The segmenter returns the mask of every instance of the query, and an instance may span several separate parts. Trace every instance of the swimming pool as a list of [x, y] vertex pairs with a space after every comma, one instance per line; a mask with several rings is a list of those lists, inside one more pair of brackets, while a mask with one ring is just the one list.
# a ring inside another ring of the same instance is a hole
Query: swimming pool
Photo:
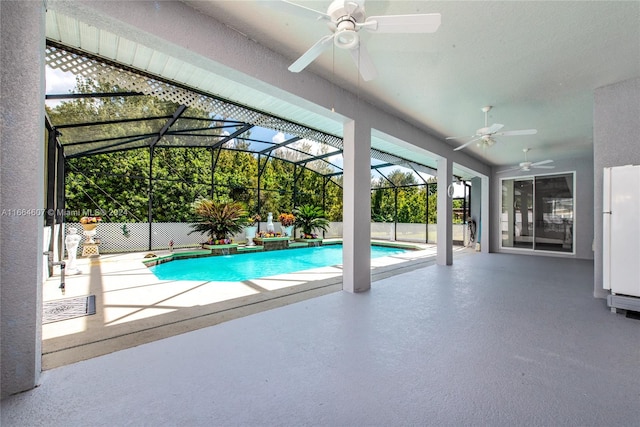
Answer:
[[[285, 274], [315, 268], [342, 264], [342, 245], [329, 245], [323, 246], [241, 254], [205, 257], [170, 261], [149, 268], [160, 280], [194, 280], [217, 281], [242, 281], [281, 274]], [[378, 246], [371, 246], [371, 258], [375, 258], [403, 253], [408, 249]]]

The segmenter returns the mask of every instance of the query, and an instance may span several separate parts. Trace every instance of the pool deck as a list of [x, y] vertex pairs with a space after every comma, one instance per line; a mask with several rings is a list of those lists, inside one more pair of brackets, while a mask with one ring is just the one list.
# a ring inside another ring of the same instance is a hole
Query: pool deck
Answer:
[[[168, 337], [340, 290], [342, 286], [342, 271], [339, 265], [239, 282], [191, 281], [158, 280], [142, 262], [147, 252], [119, 254], [103, 254], [96, 258], [78, 258], [79, 274], [66, 277], [64, 295], [59, 288], [60, 276], [55, 274], [44, 283], [43, 302], [89, 295], [96, 295], [96, 314], [42, 325], [42, 369], [46, 370]], [[372, 259], [372, 281], [378, 280], [435, 263], [436, 245], [410, 244], [420, 249], [393, 256]], [[462, 247], [453, 247], [457, 256], [473, 251]], [[159, 256], [169, 255], [169, 251], [152, 251]]]

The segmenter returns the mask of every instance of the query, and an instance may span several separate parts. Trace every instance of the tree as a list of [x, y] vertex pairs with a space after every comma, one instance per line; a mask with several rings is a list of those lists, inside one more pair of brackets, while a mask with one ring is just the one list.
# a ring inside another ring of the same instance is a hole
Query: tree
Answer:
[[412, 172], [403, 172], [397, 169], [388, 174], [387, 179], [396, 187], [400, 187], [413, 185], [418, 184]]
[[417, 180], [412, 172], [404, 172], [399, 169], [395, 169], [385, 177], [382, 177], [372, 182], [372, 220], [376, 222], [382, 222], [395, 221], [405, 223], [420, 223], [424, 222], [425, 214], [425, 191], [418, 184]]

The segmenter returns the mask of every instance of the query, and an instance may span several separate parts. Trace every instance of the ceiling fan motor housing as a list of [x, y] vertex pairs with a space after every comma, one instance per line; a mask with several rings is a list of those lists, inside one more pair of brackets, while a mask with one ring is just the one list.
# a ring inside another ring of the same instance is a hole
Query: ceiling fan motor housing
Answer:
[[334, 44], [338, 47], [344, 49], [355, 49], [359, 44], [359, 36], [357, 33], [356, 23], [364, 20], [365, 16], [364, 7], [354, 2], [338, 0], [332, 3], [329, 7], [327, 13], [331, 18], [330, 26], [335, 33]]
[[519, 164], [520, 168], [524, 171], [529, 171], [531, 168], [532, 162], [525, 161], [527, 162], [522, 162]]

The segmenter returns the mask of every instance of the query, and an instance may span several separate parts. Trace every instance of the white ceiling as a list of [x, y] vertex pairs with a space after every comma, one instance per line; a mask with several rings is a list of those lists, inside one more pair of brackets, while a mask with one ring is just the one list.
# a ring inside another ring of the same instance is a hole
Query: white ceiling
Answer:
[[[441, 137], [471, 135], [484, 124], [483, 105], [493, 105], [488, 122], [505, 124], [504, 130], [538, 128], [538, 135], [505, 137], [492, 147], [484, 151], [473, 144], [466, 149], [486, 162], [496, 165], [513, 165], [523, 160], [522, 148], [532, 148], [528, 156], [531, 161], [550, 159], [562, 160], [592, 155], [593, 107], [593, 89], [640, 76], [640, 1], [596, 1], [386, 1], [366, 0], [367, 16], [389, 14], [442, 13], [442, 24], [435, 34], [366, 34], [362, 37], [378, 69], [378, 78], [369, 82], [362, 82], [349, 55], [343, 51], [327, 52], [303, 71], [317, 73], [382, 108], [395, 113]], [[325, 24], [288, 15], [269, 5], [269, 1], [208, 1], [185, 1], [193, 7], [236, 29], [258, 43], [294, 61], [321, 37], [330, 33]], [[308, 7], [325, 12], [331, 1], [298, 1]], [[463, 143], [465, 139], [452, 143], [452, 148]]]

